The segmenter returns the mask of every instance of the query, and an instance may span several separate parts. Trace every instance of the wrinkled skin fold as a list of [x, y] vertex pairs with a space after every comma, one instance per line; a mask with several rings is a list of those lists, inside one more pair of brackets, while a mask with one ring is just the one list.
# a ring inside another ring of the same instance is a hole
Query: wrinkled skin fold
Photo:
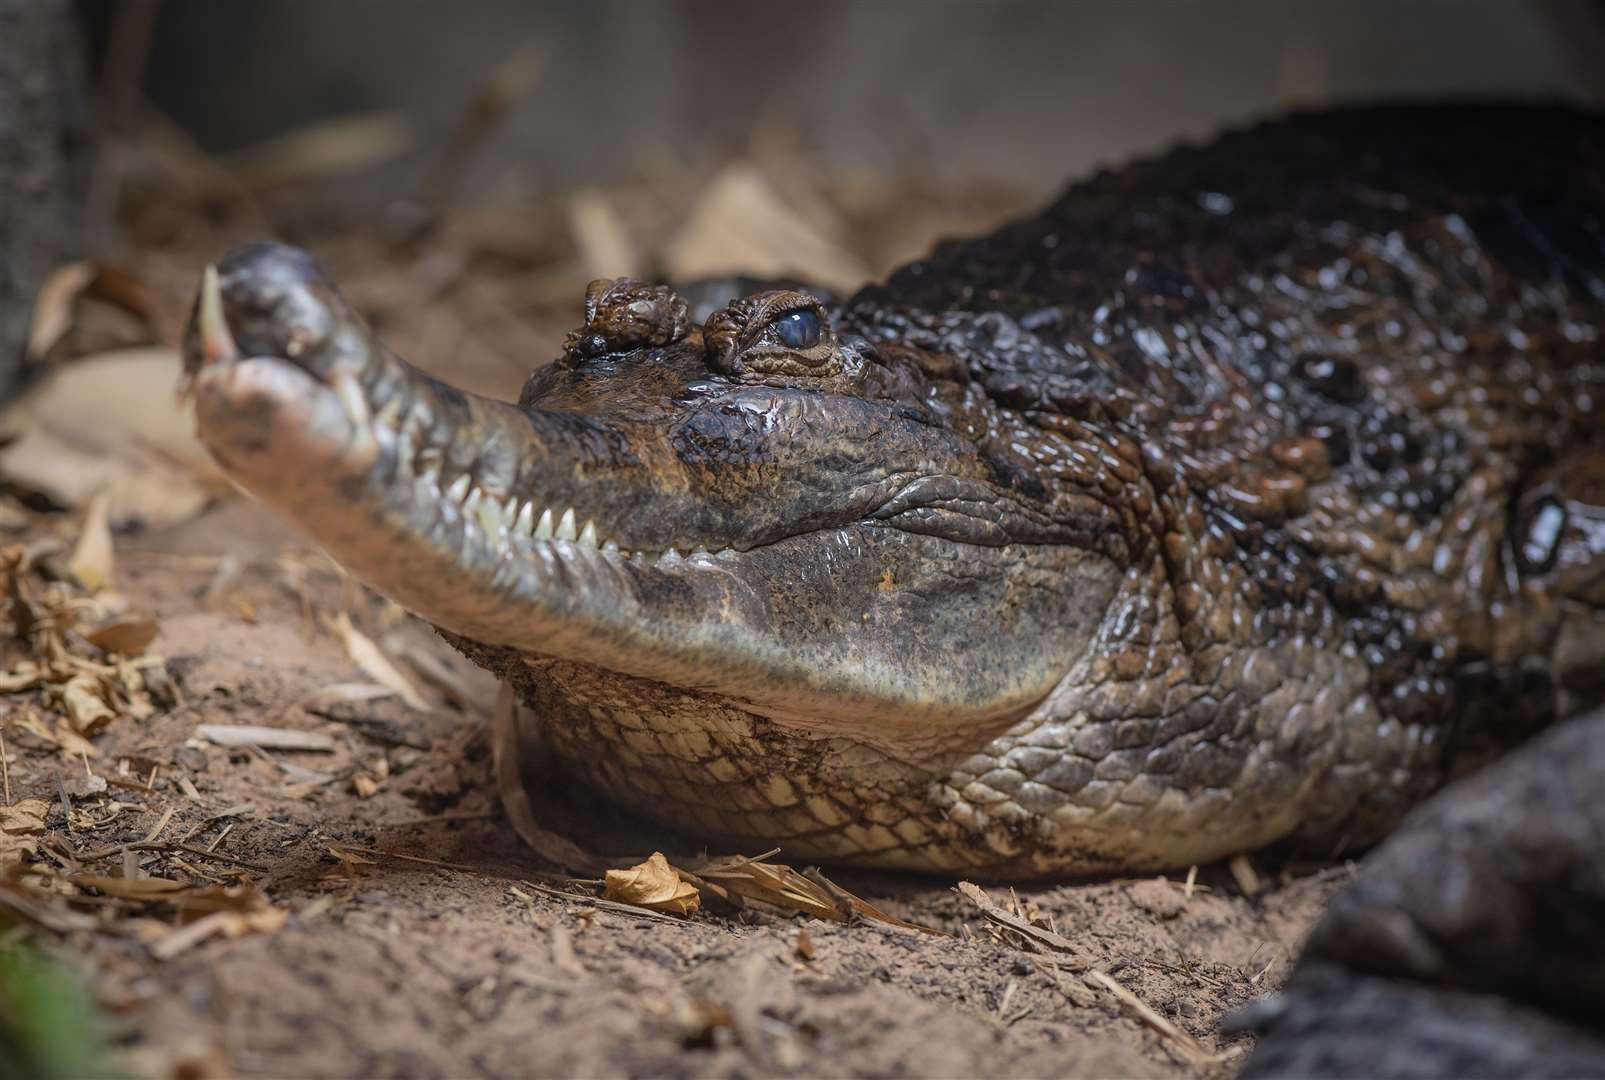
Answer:
[[[1040, 217], [938, 252], [832, 308], [794, 290], [757, 291], [694, 325], [674, 291], [630, 281], [594, 282], [562, 358], [535, 371], [516, 405], [474, 397], [423, 374], [386, 350], [306, 254], [273, 244], [239, 250], [206, 276], [185, 350], [200, 437], [235, 482], [301, 526], [355, 574], [438, 626], [455, 645], [511, 683], [572, 773], [644, 811], [711, 837], [780, 846], [791, 856], [1008, 877], [1178, 866], [1293, 837], [1329, 850], [1369, 840], [1457, 767], [1601, 696], [1605, 652], [1605, 457], [1596, 413], [1604, 399], [1605, 227], [1600, 118], [1561, 110], [1359, 110], [1282, 122], [1075, 186]], [[1508, 134], [1520, 167], [1481, 154], [1491, 128]]]

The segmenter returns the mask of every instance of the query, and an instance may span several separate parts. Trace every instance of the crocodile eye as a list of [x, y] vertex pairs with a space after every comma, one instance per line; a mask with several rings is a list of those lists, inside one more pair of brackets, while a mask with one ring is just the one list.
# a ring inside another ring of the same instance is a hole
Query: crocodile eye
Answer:
[[809, 349], [819, 344], [822, 336], [822, 329], [819, 317], [814, 311], [803, 310], [789, 313], [779, 318], [772, 324], [780, 341], [790, 348], [797, 349]]
[[766, 291], [732, 301], [726, 308], [710, 315], [704, 326], [704, 344], [713, 367], [728, 374], [741, 374], [818, 377], [840, 373], [843, 356], [818, 299], [805, 293], [783, 289]]

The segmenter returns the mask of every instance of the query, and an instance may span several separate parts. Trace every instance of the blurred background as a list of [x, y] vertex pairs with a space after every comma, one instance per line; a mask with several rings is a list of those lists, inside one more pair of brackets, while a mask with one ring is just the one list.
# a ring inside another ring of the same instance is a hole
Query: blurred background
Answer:
[[632, 275], [682, 282], [737, 273], [798, 278], [843, 293], [921, 253], [939, 236], [981, 233], [1039, 206], [1072, 179], [1289, 110], [1377, 100], [1493, 98], [1605, 103], [1605, 0], [1507, 0], [1500, 2], [1237, 0], [1070, 4], [1030, 0], [815, 0], [807, 5], [733, 0], [485, 0], [450, 4], [383, 0], [0, 0], [0, 279], [0, 399], [67, 363], [129, 347], [176, 345], [200, 269], [235, 244], [271, 237], [311, 247], [368, 317], [403, 355], [472, 389], [510, 397], [532, 369], [556, 355], [590, 278]]
[[[213, 470], [178, 395], [180, 338], [203, 268], [234, 246], [271, 237], [309, 247], [397, 353], [467, 389], [507, 397], [560, 350], [591, 278], [633, 275], [681, 282], [740, 271], [850, 290], [951, 235], [974, 235], [1034, 209], [1076, 177], [1290, 110], [1385, 99], [1541, 99], [1605, 105], [1605, 0], [1171, 0], [1167, 2], [639, 0], [0, 0], [0, 589], [0, 811], [0, 879], [33, 848], [30, 918], [65, 935], [59, 955], [98, 972], [100, 996], [150, 1076], [307, 1075], [335, 1072], [392, 1074], [528, 1068], [532, 1013], [505, 994], [584, 981], [563, 923], [505, 967], [475, 968], [514, 939], [501, 878], [416, 889], [362, 886], [352, 934], [332, 892], [373, 863], [323, 843], [421, 832], [414, 855], [480, 861], [511, 836], [495, 819], [476, 718], [489, 714], [494, 685], [398, 608], [369, 593]], [[1259, 933], [1301, 938], [1336, 877], [1290, 906], [1262, 902], [1189, 921], [1171, 962], [1142, 959], [1143, 989], [1192, 1029], [1282, 978], [1289, 951]], [[978, 1030], [989, 1061], [1006, 1046], [1058, 1047], [1069, 1067], [1118, 1074], [1099, 1049], [1138, 1041], [1066, 989], [1062, 1013], [1008, 1029], [1012, 976], [987, 1023], [898, 1001], [900, 1026], [863, 1014], [864, 1045], [917, 1046], [929, 1063]], [[590, 1047], [686, 1047], [658, 1015], [682, 999], [609, 960], [563, 1016], [541, 1011], [547, 1045], [573, 1044], [578, 1073], [690, 1071], [705, 1058], [606, 1058]], [[197, 719], [341, 730], [336, 757], [295, 761], [196, 745]], [[198, 838], [208, 858], [268, 872], [227, 911], [196, 906], [223, 874], [118, 844], [83, 853], [109, 835]], [[1060, 911], [1109, 914], [1123, 948], [1144, 952], [1122, 882]], [[752, 967], [731, 960], [712, 975], [757, 1010]], [[69, 1008], [51, 1005], [61, 1047], [91, 1048]], [[250, 934], [204, 954], [193, 928], [204, 923]], [[0, 1077], [8, 1073], [7, 971], [0, 962]], [[59, 1075], [109, 1074], [77, 1053]], [[140, 892], [151, 867], [183, 892]], [[99, 865], [120, 879], [67, 873]]]
[[[1602, 9], [1590, 0], [1474, 2], [1415, 0], [1199, 0], [1153, 3], [1057, 3], [1050, 0], [816, 0], [805, 5], [735, 0], [587, 0], [538, 4], [509, 0], [440, 4], [355, 0], [166, 0], [156, 14], [145, 85], [152, 101], [212, 152], [236, 151], [333, 114], [393, 108], [405, 116], [422, 149], [444, 138], [487, 73], [524, 45], [537, 57], [527, 97], [507, 113], [496, 147], [477, 164], [483, 180], [512, 169], [556, 187], [604, 183], [638, 172], [668, 153], [703, 166], [739, 154], [756, 130], [786, 124], [821, 163], [887, 172], [914, 170], [942, 182], [987, 180], [1044, 194], [1075, 174], [1287, 108], [1383, 98], [1554, 97], [1597, 101], [1605, 90]], [[391, 177], [405, 191], [405, 169]]]

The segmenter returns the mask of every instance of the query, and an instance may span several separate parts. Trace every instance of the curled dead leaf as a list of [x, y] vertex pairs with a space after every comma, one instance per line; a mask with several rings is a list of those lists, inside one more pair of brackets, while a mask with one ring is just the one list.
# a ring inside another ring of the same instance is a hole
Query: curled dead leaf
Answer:
[[156, 527], [188, 520], [228, 487], [193, 434], [193, 419], [175, 402], [171, 387], [182, 367], [176, 350], [163, 346], [112, 351], [58, 366], [0, 414], [0, 429], [9, 440], [0, 449], [0, 474], [17, 487], [65, 508], [85, 505], [98, 491], [110, 495], [109, 520], [117, 528], [136, 521]]
[[131, 656], [142, 653], [159, 631], [159, 625], [152, 619], [135, 616], [124, 616], [85, 631], [83, 635], [89, 642], [107, 653]]
[[37, 835], [43, 832], [50, 805], [45, 799], [29, 798], [9, 806], [0, 806], [0, 869], [19, 863], [26, 857], [30, 857], [37, 852]]
[[661, 852], [654, 852], [646, 861], [624, 870], [607, 870], [605, 877], [604, 899], [688, 917], [700, 908], [701, 899], [697, 888], [683, 880]]
[[116, 718], [117, 714], [106, 700], [105, 688], [101, 680], [91, 674], [81, 674], [73, 677], [59, 688], [61, 702], [74, 731], [85, 737], [92, 736]]

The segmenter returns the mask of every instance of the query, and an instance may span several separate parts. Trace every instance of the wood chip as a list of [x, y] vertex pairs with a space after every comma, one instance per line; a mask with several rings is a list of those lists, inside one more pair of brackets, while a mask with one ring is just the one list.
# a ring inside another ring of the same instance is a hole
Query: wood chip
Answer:
[[418, 711], [429, 712], [430, 706], [410, 681], [372, 640], [355, 627], [347, 613], [342, 611], [326, 622], [330, 628], [340, 639], [352, 661], [374, 681], [394, 691], [408, 707]]
[[103, 491], [92, 498], [85, 513], [81, 533], [68, 564], [69, 571], [90, 591], [97, 592], [111, 584], [114, 573], [113, 543], [109, 523], [110, 494]]
[[1243, 895], [1250, 898], [1256, 896], [1262, 889], [1262, 882], [1249, 854], [1240, 854], [1231, 858], [1228, 863], [1228, 868]]
[[254, 746], [264, 748], [318, 752], [333, 752], [336, 748], [335, 740], [327, 734], [254, 725], [201, 724], [195, 730], [195, 734], [219, 746], [232, 747]]

